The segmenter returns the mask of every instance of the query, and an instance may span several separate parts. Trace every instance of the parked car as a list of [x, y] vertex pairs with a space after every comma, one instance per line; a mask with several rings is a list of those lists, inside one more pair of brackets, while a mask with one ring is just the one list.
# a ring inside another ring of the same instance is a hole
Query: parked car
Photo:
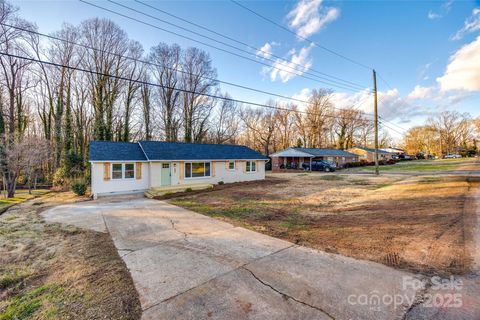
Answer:
[[462, 158], [462, 156], [458, 154], [448, 154], [444, 156], [444, 159], [451, 159], [458, 158]]
[[[336, 170], [336, 169], [335, 165], [327, 161], [321, 160], [313, 160], [311, 163], [311, 171], [319, 171], [332, 172]], [[308, 163], [303, 163], [302, 166], [304, 170], [310, 170], [310, 164]]]

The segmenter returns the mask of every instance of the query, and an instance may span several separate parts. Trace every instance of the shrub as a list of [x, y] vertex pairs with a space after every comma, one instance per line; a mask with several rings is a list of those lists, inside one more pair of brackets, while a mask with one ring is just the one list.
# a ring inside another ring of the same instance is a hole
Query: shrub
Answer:
[[224, 181], [220, 181], [219, 180], [218, 185], [224, 185]]
[[53, 183], [54, 187], [59, 188], [61, 188], [65, 186], [66, 184], [68, 187], [67, 178], [67, 173], [65, 168], [63, 167], [59, 167], [55, 172], [53, 176]]
[[81, 196], [85, 195], [87, 187], [87, 186], [84, 180], [76, 180], [71, 183], [71, 189], [76, 195]]
[[192, 192], [193, 190], [193, 189], [189, 187], [190, 188], [186, 188], [185, 191], [186, 192]]
[[345, 167], [348, 168], [360, 167], [365, 166], [365, 162], [359, 161], [361, 162], [350, 162], [345, 164]]

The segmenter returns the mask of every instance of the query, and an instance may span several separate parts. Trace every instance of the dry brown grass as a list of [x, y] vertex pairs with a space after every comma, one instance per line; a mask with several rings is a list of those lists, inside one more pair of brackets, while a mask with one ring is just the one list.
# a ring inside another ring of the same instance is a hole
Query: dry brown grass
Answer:
[[141, 314], [140, 304], [130, 276], [125, 265], [119, 256], [108, 234], [82, 230], [72, 227], [45, 224], [37, 213], [49, 206], [67, 202], [79, 201], [76, 197], [69, 193], [52, 194], [20, 204], [10, 209], [0, 217], [0, 319], [22, 319], [26, 318], [37, 319], [139, 319]]
[[227, 189], [173, 199], [172, 203], [258, 231], [303, 245], [356, 258], [365, 259], [416, 272], [445, 274], [450, 273], [462, 274], [469, 271], [470, 258], [465, 249], [464, 224], [464, 202], [470, 188], [477, 187], [478, 183], [470, 182], [464, 177], [442, 175], [417, 177], [405, 175], [385, 175], [378, 177], [367, 175], [338, 175], [326, 180], [322, 174], [275, 174], [264, 181], [246, 186], [240, 185]]

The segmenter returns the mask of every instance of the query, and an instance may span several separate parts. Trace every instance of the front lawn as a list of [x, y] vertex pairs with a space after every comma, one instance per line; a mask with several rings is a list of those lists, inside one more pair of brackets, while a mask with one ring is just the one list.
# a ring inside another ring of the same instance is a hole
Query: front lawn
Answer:
[[460, 176], [439, 175], [418, 177], [407, 175], [359, 175], [311, 173], [307, 174], [283, 173], [270, 175], [267, 180], [235, 185], [229, 188], [192, 195], [186, 195], [169, 200], [173, 204], [241, 226], [295, 243], [325, 251], [378, 262], [391, 266], [416, 272], [440, 274], [465, 273], [469, 271], [470, 256], [465, 244], [464, 205], [467, 193], [479, 183]]
[[39, 212], [50, 206], [77, 201], [77, 197], [70, 193], [50, 193], [50, 194], [23, 202], [9, 209], [0, 216], [0, 320], [35, 319], [41, 320], [56, 319], [140, 319], [141, 313], [140, 303], [130, 275], [108, 234], [84, 230], [73, 227], [46, 224], [39, 216]]
[[[415, 160], [409, 161], [399, 162], [393, 165], [388, 165], [380, 166], [380, 171], [389, 172], [444, 172], [460, 170], [467, 170], [479, 162], [475, 159], [465, 158], [467, 159], [450, 159], [428, 160]], [[368, 171], [373, 171], [375, 167], [366, 167], [361, 170]]]
[[28, 190], [19, 190], [15, 193], [15, 197], [11, 198], [6, 198], [5, 194], [4, 192], [0, 192], [0, 212], [7, 207], [21, 202], [34, 197], [46, 194], [46, 193], [50, 191], [46, 189], [35, 189], [37, 190], [32, 190], [32, 194], [28, 194]]

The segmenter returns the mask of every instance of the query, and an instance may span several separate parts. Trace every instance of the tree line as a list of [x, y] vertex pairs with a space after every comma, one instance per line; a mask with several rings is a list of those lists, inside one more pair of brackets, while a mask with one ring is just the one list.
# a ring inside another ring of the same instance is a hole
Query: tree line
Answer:
[[409, 154], [425, 154], [440, 157], [447, 154], [459, 154], [463, 156], [473, 156], [478, 153], [477, 144], [477, 139], [480, 132], [480, 118], [473, 119], [469, 113], [461, 113], [457, 111], [446, 111], [429, 118], [424, 125], [416, 126], [408, 130], [404, 138], [404, 147]]

